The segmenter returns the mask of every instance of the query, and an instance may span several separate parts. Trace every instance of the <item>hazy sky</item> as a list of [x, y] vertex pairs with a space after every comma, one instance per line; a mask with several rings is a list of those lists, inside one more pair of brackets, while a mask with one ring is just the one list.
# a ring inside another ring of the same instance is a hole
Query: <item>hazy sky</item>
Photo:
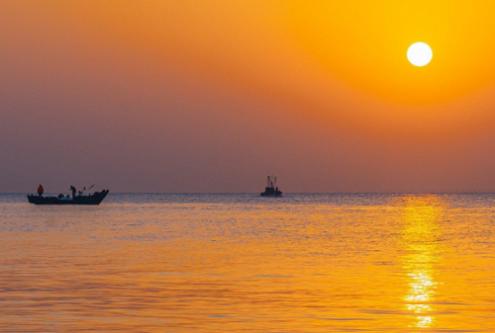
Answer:
[[[40, 181], [48, 191], [59, 192], [71, 184], [96, 184], [117, 191], [211, 192], [261, 191], [267, 174], [276, 174], [284, 191], [495, 191], [495, 22], [492, 17], [495, 7], [493, 1], [346, 1], [256, 0], [2, 0], [0, 11], [0, 191], [33, 191]], [[429, 43], [434, 51], [433, 63], [422, 69], [411, 66], [405, 57], [408, 45], [419, 40]]]

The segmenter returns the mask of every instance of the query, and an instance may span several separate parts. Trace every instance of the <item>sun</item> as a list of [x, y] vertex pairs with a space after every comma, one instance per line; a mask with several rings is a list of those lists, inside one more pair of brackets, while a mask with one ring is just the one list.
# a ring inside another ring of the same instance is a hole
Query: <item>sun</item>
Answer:
[[423, 67], [429, 64], [433, 57], [433, 53], [431, 47], [427, 43], [421, 42], [415, 42], [408, 47], [407, 54], [407, 58], [410, 63], [415, 66], [419, 67]]

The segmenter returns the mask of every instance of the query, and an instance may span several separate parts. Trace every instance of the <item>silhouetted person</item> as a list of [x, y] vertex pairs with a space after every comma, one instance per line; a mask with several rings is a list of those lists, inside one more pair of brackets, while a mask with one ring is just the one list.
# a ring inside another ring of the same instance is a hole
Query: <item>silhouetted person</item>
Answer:
[[38, 196], [42, 197], [41, 196], [43, 195], [44, 191], [44, 189], [42, 185], [40, 183], [37, 189]]
[[76, 186], [71, 185], [70, 188], [72, 194], [72, 198], [75, 199], [76, 194], [77, 190], [75, 187]]

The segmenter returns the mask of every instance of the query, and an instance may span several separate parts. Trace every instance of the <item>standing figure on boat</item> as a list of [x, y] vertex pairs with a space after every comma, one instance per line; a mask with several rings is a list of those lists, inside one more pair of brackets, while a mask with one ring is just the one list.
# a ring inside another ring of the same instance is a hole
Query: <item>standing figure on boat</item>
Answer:
[[37, 190], [38, 197], [39, 195], [40, 197], [43, 196], [44, 190], [43, 186], [41, 185], [43, 184], [39, 184]]
[[75, 186], [73, 185], [71, 185], [70, 188], [72, 195], [72, 199], [75, 199], [77, 190]]

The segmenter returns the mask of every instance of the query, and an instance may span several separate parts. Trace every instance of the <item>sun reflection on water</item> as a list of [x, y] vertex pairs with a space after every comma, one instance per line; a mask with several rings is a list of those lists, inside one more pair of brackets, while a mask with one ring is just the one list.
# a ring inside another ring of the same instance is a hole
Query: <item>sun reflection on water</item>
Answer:
[[411, 326], [418, 328], [429, 328], [434, 324], [433, 303], [437, 283], [434, 278], [434, 264], [437, 260], [438, 251], [436, 241], [438, 234], [437, 221], [441, 213], [442, 208], [438, 200], [434, 198], [416, 199], [407, 201], [404, 214], [405, 226], [403, 236], [406, 253], [404, 257], [404, 267], [407, 273], [409, 289], [404, 297], [405, 309], [415, 317], [415, 322]]

